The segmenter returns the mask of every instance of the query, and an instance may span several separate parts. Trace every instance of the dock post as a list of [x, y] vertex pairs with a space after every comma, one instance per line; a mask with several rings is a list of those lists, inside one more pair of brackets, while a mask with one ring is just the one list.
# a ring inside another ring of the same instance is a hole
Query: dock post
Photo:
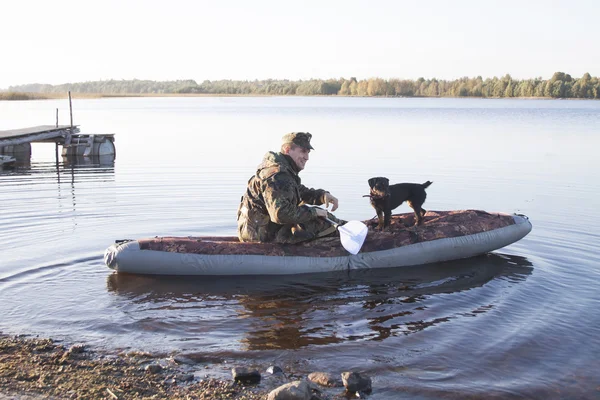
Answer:
[[73, 129], [73, 119], [72, 108], [71, 97], [71, 93], [72, 92], [68, 91], [69, 102], [70, 114], [70, 119], [71, 133]]
[[[59, 148], [59, 144], [58, 141], [55, 141], [55, 157], [57, 169], [58, 169], [59, 158], [58, 160], [59, 151], [58, 148]], [[55, 126], [58, 127], [58, 119], [59, 111], [57, 107], [56, 110], [56, 119]]]
[[[72, 92], [68, 91], [69, 104], [70, 116], [70, 129], [67, 133], [64, 139], [64, 144], [68, 146], [71, 144], [72, 136], [74, 134], [73, 129], [73, 121], [72, 110], [71, 93]], [[57, 110], [57, 124], [58, 122], [58, 108]]]

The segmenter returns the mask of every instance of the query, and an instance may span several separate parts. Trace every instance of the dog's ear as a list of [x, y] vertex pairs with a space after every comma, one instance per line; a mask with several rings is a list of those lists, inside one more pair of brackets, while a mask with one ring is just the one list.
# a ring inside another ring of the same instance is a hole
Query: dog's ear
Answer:
[[370, 178], [368, 181], [369, 187], [371, 187], [372, 188], [375, 183], [375, 182], [377, 178]]
[[386, 186], [389, 186], [389, 179], [385, 177], [382, 177], [380, 178], [382, 182], [384, 182]]

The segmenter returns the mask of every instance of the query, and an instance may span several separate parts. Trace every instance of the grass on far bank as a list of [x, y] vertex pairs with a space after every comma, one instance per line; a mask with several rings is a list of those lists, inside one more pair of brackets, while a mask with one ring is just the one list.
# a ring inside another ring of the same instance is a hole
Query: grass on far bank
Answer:
[[[71, 93], [71, 98], [74, 99], [111, 98], [126, 97], [240, 97], [249, 96], [253, 97], [266, 96], [271, 96], [273, 95], [247, 94], [197, 94], [169, 93], [117, 94], [85, 93]], [[13, 100], [17, 101], [30, 100], [63, 99], [68, 98], [68, 93], [42, 93], [20, 92], [0, 92], [0, 101], [9, 101]]]
[[[42, 93], [20, 92], [0, 92], [0, 101], [4, 100], [7, 101], [39, 100], [52, 99], [63, 99], [68, 98], [68, 93]], [[139, 97], [144, 95], [136, 94], [100, 94], [78, 93], [72, 93], [71, 98], [94, 98], [117, 97]]]
[[51, 98], [44, 94], [36, 93], [9, 92], [0, 92], [0, 100], [8, 100], [6, 101], [15, 100], [33, 100], [46, 99]]
[[[294, 97], [295, 95], [257, 94], [228, 94], [224, 93], [220, 94], [210, 93], [113, 93], [109, 94], [105, 93], [71, 93], [71, 99], [115, 98], [136, 97], [258, 97], [285, 96]], [[0, 92], [0, 101], [9, 101], [13, 100], [18, 101], [31, 100], [68, 99], [68, 93], [45, 93], [23, 92]], [[389, 97], [387, 96], [364, 96], [342, 95], [312, 95], [316, 97]], [[552, 97], [513, 97], [510, 99], [543, 100], [552, 100]], [[486, 99], [486, 97], [457, 97], [460, 98], [475, 98]], [[569, 100], [590, 100], [588, 99], [570, 98]], [[429, 96], [429, 98], [439, 98], [443, 96]], [[489, 99], [499, 99], [496, 97], [489, 97]], [[388, 96], [391, 97], [405, 97], [403, 96]], [[420, 96], [413, 96], [416, 98]]]

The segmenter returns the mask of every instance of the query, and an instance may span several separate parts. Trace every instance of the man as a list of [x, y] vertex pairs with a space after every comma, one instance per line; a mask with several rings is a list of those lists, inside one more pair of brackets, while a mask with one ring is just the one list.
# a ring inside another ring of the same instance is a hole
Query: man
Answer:
[[310, 143], [312, 134], [303, 132], [293, 132], [283, 136], [280, 152], [276, 153], [271, 151], [265, 155], [254, 176], [250, 178], [246, 192], [242, 197], [237, 216], [239, 240], [245, 242], [297, 243], [336, 233], [335, 227], [324, 218], [328, 218], [336, 222], [342, 222], [324, 209], [306, 205], [325, 205], [326, 209], [332, 203], [332, 212], [338, 208], [338, 199], [330, 193], [322, 189], [311, 189], [302, 185], [298, 173], [303, 170], [309, 158], [309, 152], [314, 149]]

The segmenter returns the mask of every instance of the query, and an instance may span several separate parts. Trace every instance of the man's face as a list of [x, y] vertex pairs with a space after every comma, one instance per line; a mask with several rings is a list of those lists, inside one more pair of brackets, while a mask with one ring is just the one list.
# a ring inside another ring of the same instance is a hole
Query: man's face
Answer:
[[309, 156], [310, 150], [304, 148], [300, 146], [293, 146], [289, 150], [287, 154], [293, 159], [299, 171], [303, 170], [307, 161], [309, 160]]

